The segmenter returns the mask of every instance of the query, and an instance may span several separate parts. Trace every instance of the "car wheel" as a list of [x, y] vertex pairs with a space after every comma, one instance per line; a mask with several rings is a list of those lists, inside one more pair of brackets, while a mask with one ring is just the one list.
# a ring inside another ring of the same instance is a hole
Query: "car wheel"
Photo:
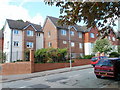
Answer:
[[101, 76], [100, 75], [96, 75], [97, 78], [101, 78]]

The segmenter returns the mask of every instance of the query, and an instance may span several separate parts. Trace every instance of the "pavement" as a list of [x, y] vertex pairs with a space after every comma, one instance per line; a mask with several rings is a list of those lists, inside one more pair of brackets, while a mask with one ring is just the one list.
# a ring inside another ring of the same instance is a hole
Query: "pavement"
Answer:
[[[27, 74], [13, 75], [6, 75], [2, 76], [2, 80], [0, 80], [1, 83], [3, 83], [15, 81], [28, 79], [32, 78], [41, 77], [43, 76], [55, 74], [67, 72], [78, 70], [86, 69], [89, 68], [93, 68], [90, 64], [88, 65], [77, 66], [70, 68], [70, 67], [58, 69], [45, 71], [32, 73], [31, 74]], [[1, 78], [1, 74], [0, 76]]]

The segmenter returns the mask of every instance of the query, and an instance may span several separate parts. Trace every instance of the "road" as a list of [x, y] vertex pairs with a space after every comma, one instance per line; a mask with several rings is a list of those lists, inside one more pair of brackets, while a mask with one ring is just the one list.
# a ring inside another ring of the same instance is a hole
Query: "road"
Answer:
[[120, 88], [120, 81], [116, 81], [111, 78], [107, 78], [97, 79], [93, 71], [94, 71], [93, 68], [89, 68], [87, 69], [79, 70], [67, 72], [57, 74], [42, 76], [44, 77], [38, 77], [21, 80], [15, 81], [10, 82], [2, 83], [2, 87], [5, 88]]

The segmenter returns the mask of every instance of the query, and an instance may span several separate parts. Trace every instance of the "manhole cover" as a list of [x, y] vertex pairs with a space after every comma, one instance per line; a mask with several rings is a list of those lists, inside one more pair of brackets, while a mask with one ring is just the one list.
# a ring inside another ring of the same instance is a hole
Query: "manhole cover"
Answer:
[[50, 86], [42, 84], [39, 84], [30, 86], [28, 87], [32, 88], [50, 88]]
[[57, 78], [46, 80], [50, 82], [55, 82], [60, 80], [69, 79], [65, 77], [59, 77], [61, 78]]

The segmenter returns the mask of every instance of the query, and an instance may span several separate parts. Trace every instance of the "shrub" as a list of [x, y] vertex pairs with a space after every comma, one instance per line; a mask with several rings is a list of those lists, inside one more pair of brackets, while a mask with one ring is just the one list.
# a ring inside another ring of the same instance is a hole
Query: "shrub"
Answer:
[[90, 59], [94, 56], [96, 55], [86, 55], [81, 59]]
[[119, 57], [120, 55], [119, 53], [115, 52], [111, 52], [109, 55], [109, 57]]
[[52, 48], [46, 48], [48, 49], [44, 48], [42, 49], [40, 49], [35, 52], [35, 62], [47, 63], [56, 62], [66, 61], [65, 55], [66, 57], [67, 54], [67, 49], [65, 48], [66, 49], [62, 49], [56, 48], [58, 49]]

